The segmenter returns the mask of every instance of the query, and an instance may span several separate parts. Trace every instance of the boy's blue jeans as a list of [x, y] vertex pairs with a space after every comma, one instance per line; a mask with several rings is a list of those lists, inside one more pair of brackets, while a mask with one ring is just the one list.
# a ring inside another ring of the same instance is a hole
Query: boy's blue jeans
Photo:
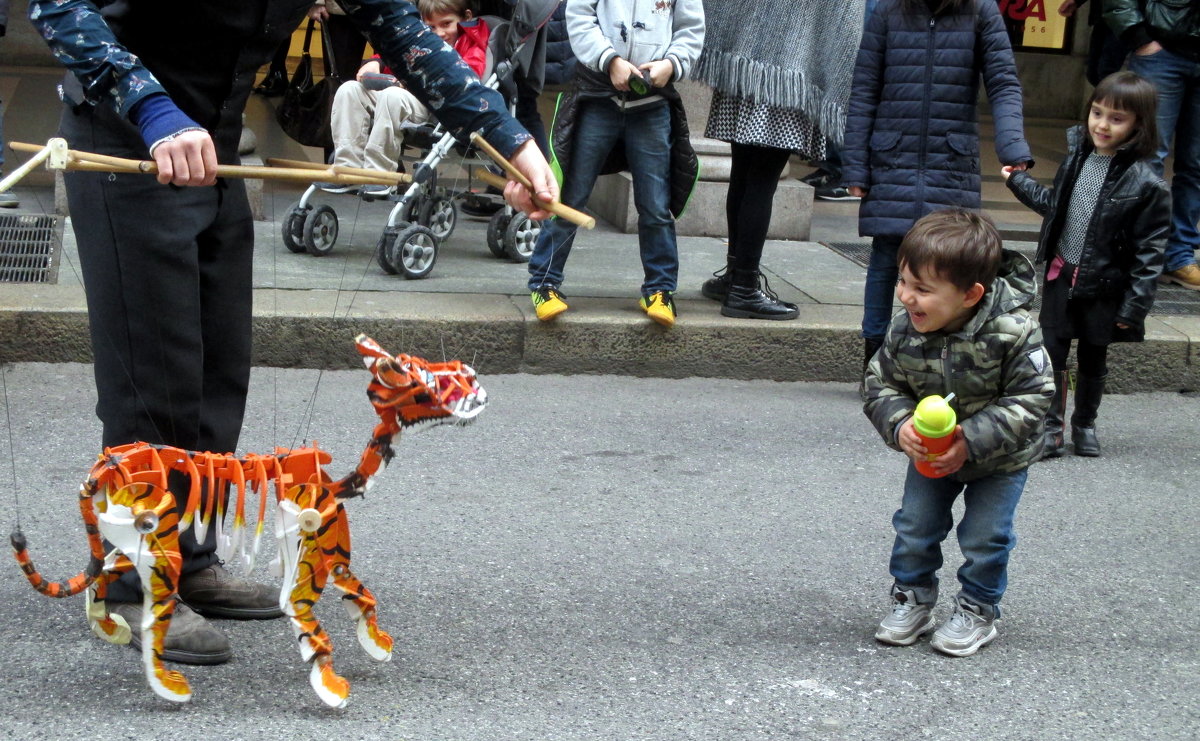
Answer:
[[[642, 293], [647, 296], [658, 291], [674, 291], [677, 285], [678, 257], [674, 219], [669, 208], [671, 122], [668, 105], [658, 105], [642, 111], [623, 112], [609, 99], [582, 102], [578, 110], [569, 169], [564, 173], [560, 201], [579, 210], [586, 204], [605, 160], [614, 147], [623, 144], [633, 181], [634, 199], [637, 212], [640, 253], [644, 272]], [[544, 224], [528, 265], [530, 291], [542, 286], [558, 287], [562, 284], [564, 267], [578, 227], [564, 219], [554, 218]]]
[[903, 237], [882, 236], [873, 238], [870, 260], [867, 271], [864, 289], [864, 306], [862, 324], [862, 336], [866, 339], [882, 342], [886, 335], [888, 325], [893, 314], [895, 293], [898, 276], [897, 253]]
[[1158, 92], [1157, 122], [1160, 139], [1158, 150], [1151, 163], [1160, 176], [1164, 170], [1164, 160], [1174, 139], [1174, 174], [1171, 184], [1172, 206], [1172, 227], [1165, 250], [1165, 270], [1172, 271], [1196, 262], [1194, 251], [1200, 247], [1200, 234], [1196, 225], [1200, 219], [1200, 63], [1164, 49], [1148, 56], [1130, 55], [1129, 69], [1151, 81]]
[[943, 564], [941, 544], [953, 526], [952, 506], [959, 494], [963, 494], [965, 512], [957, 528], [958, 543], [965, 559], [957, 574], [963, 595], [982, 605], [996, 606], [1006, 590], [1009, 555], [1017, 541], [1013, 526], [1015, 513], [1029, 470], [993, 474], [964, 484], [950, 476], [936, 479], [923, 476], [910, 461], [901, 506], [892, 519], [896, 534], [889, 571], [898, 584], [907, 587], [936, 587], [938, 571]]

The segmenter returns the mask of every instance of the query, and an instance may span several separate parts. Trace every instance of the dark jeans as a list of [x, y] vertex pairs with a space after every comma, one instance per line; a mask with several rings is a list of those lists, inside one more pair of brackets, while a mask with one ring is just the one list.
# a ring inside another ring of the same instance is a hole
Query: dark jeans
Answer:
[[[639, 246], [644, 273], [643, 296], [660, 291], [673, 291], [677, 288], [678, 258], [674, 219], [669, 209], [671, 122], [667, 105], [625, 113], [607, 98], [581, 102], [578, 112], [570, 162], [562, 180], [561, 202], [578, 209], [586, 204], [605, 160], [612, 149], [622, 143], [633, 179], [634, 199], [638, 217]], [[562, 283], [564, 267], [578, 227], [564, 219], [554, 218], [544, 224], [528, 265], [530, 291], [545, 286], [559, 287]]]
[[866, 276], [864, 291], [864, 310], [862, 322], [862, 336], [866, 339], [882, 342], [885, 338], [888, 325], [893, 314], [895, 290], [898, 277], [898, 268], [896, 256], [903, 237], [874, 237], [872, 243], [872, 249]]
[[1158, 91], [1157, 121], [1161, 142], [1152, 164], [1160, 175], [1165, 171], [1163, 161], [1170, 152], [1174, 140], [1174, 174], [1171, 184], [1172, 208], [1172, 228], [1165, 251], [1165, 270], [1172, 271], [1196, 262], [1194, 251], [1200, 247], [1200, 233], [1197, 226], [1200, 221], [1200, 63], [1163, 49], [1156, 53], [1145, 56], [1131, 55], [1129, 65], [1130, 70], [1150, 80]]
[[952, 507], [961, 492], [966, 507], [957, 528], [957, 540], [965, 560], [957, 573], [963, 594], [981, 605], [998, 606], [1007, 586], [1007, 569], [1010, 553], [1016, 543], [1014, 528], [1015, 511], [1027, 478], [1027, 469], [1009, 473], [997, 473], [964, 483], [951, 477], [929, 478], [918, 472], [910, 461], [908, 469], [901, 508], [894, 513], [893, 522], [896, 533], [889, 569], [897, 584], [906, 587], [920, 587], [927, 594], [938, 584], [937, 573], [943, 564], [941, 545], [954, 525]]
[[[221, 181], [216, 186], [179, 188], [161, 185], [148, 175], [69, 172], [64, 178], [87, 299], [98, 401], [96, 411], [103, 425], [104, 447], [142, 441], [217, 452], [235, 451], [242, 423], [250, 371], [253, 226], [244, 186], [241, 180]], [[71, 148], [144, 160], [148, 155], [136, 129], [105, 107], [74, 112], [66, 108], [60, 127]], [[215, 561], [215, 527], [201, 546], [187, 533], [180, 537], [184, 574], [203, 568]], [[131, 572], [109, 592], [113, 600], [138, 600], [137, 576]], [[183, 477], [172, 477], [172, 491], [185, 492]]]

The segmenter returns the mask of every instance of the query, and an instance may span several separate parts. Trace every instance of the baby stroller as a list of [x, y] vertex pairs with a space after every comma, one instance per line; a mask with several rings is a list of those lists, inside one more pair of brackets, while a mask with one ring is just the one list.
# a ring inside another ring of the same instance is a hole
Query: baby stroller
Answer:
[[[414, 279], [428, 277], [436, 261], [439, 246], [452, 235], [458, 220], [458, 201], [469, 198], [477, 202], [501, 197], [474, 193], [465, 185], [460, 189], [439, 183], [437, 168], [453, 151], [461, 156], [460, 164], [469, 170], [490, 165], [492, 161], [474, 147], [460, 144], [439, 123], [405, 129], [404, 149], [428, 150], [424, 156], [401, 156], [401, 162], [411, 163], [412, 183], [400, 193], [374, 194], [365, 191], [357, 195], [364, 201], [387, 200], [393, 205], [375, 251], [376, 260], [384, 272]], [[508, 102], [510, 112], [515, 114], [516, 74], [532, 78], [539, 75], [545, 46], [534, 41], [538, 30], [548, 21], [561, 0], [505, 0], [504, 5], [511, 6], [511, 14], [480, 16], [490, 28], [483, 84], [500, 91]], [[311, 203], [321, 187], [315, 182], [289, 207], [282, 220], [283, 244], [292, 252], [323, 256], [331, 253], [338, 237], [338, 216], [332, 205]], [[492, 215], [487, 230], [487, 246], [494, 256], [518, 262], [528, 262], [540, 231], [540, 224], [506, 205]]]

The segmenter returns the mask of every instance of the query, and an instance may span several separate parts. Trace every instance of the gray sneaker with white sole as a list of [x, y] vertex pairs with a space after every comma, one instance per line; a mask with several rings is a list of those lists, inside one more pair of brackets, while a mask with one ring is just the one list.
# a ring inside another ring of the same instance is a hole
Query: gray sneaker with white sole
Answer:
[[891, 612], [881, 622], [875, 634], [876, 640], [892, 645], [907, 646], [916, 642], [920, 636], [934, 629], [935, 621], [931, 611], [935, 603], [922, 604], [918, 602], [915, 591], [894, 586], [892, 590], [892, 603]]
[[930, 643], [932, 648], [946, 655], [957, 657], [971, 656], [998, 636], [996, 625], [995, 608], [978, 604], [958, 594], [955, 600], [955, 608], [950, 618], [937, 629]]

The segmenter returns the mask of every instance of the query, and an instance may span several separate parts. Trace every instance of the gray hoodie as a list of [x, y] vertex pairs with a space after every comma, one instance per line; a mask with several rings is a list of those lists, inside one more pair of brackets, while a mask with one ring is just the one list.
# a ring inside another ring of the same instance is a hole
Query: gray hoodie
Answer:
[[704, 14], [702, 0], [567, 0], [566, 21], [572, 49], [579, 62], [596, 72], [606, 73], [612, 59], [619, 56], [636, 66], [649, 62], [665, 59], [672, 61], [674, 69], [672, 82], [685, 78], [701, 52], [704, 35]]

